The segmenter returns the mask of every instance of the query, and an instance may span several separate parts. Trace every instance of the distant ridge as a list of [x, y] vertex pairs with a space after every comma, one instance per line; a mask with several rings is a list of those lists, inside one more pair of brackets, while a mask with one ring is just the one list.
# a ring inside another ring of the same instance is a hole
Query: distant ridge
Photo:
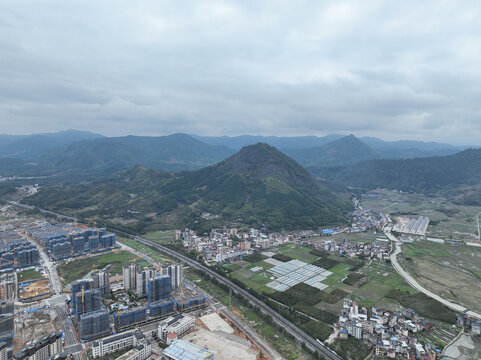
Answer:
[[[217, 215], [224, 221], [237, 221], [257, 226], [268, 223], [269, 228], [274, 230], [304, 228], [313, 228], [317, 226], [347, 223], [350, 206], [347, 194], [334, 192], [328, 185], [319, 183], [300, 165], [273, 147], [266, 144], [257, 144], [242, 148], [238, 153], [217, 164], [195, 171], [171, 174], [138, 166], [118, 174], [107, 182], [80, 188], [47, 188], [27, 199], [30, 203], [55, 210], [87, 216], [95, 209], [94, 213], [109, 218], [130, 218], [134, 215], [126, 211], [133, 209], [140, 213], [139, 220], [144, 222], [142, 228], [153, 226], [186, 226], [206, 212]], [[145, 223], [145, 214], [149, 214], [149, 222]]]
[[459, 202], [465, 204], [481, 204], [481, 149], [469, 149], [452, 155], [435, 157], [398, 160], [371, 160], [349, 166], [333, 168], [311, 168], [310, 171], [313, 175], [321, 177], [349, 186], [371, 189], [376, 188], [386, 188], [430, 194], [441, 193], [455, 198]]
[[311, 166], [323, 167], [327, 167], [348, 165], [371, 159], [381, 158], [381, 155], [353, 135], [348, 135], [325, 145], [313, 148], [303, 149], [284, 150], [284, 152], [300, 163], [304, 166], [313, 167]]
[[97, 134], [86, 131], [69, 130], [59, 132], [28, 135], [0, 135], [0, 156], [7, 157], [11, 157], [24, 159], [28, 159], [50, 149], [62, 146], [76, 141], [87, 140], [102, 138], [102, 135]]

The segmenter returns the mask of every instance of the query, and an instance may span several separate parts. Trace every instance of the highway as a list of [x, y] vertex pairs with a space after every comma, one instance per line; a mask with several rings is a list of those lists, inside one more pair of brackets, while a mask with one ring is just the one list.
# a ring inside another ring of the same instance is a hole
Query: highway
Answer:
[[389, 231], [384, 231], [385, 235], [393, 242], [395, 247], [395, 251], [391, 253], [390, 259], [393, 266], [400, 276], [402, 276], [412, 287], [428, 296], [429, 297], [434, 299], [445, 305], [447, 307], [453, 310], [470, 316], [481, 320], [481, 314], [473, 311], [459, 304], [446, 300], [435, 294], [418, 283], [409, 273], [405, 271], [399, 263], [397, 259], [397, 255], [401, 253], [401, 242]]
[[133, 238], [133, 239], [150, 247], [158, 250], [181, 261], [195, 269], [202, 271], [218, 281], [228, 286], [236, 293], [240, 294], [246, 298], [263, 312], [271, 316], [274, 321], [279, 325], [289, 330], [290, 334], [295, 337], [298, 341], [305, 343], [307, 347], [313, 351], [317, 351], [328, 360], [342, 360], [342, 358], [330, 349], [315, 339], [308, 335], [303, 331], [247, 291], [216, 272], [194, 260], [193, 260], [182, 254], [144, 238], [132, 235], [118, 230], [114, 230], [117, 232]]
[[[193, 260], [182, 254], [144, 238], [139, 237], [113, 228], [110, 229], [129, 237], [179, 260], [195, 269], [199, 270], [207, 274], [211, 277], [231, 288], [234, 292], [240, 294], [249, 300], [253, 304], [257, 306], [262, 312], [271, 316], [274, 321], [280, 326], [288, 330], [293, 337], [304, 344], [312, 351], [318, 351], [325, 359], [332, 360], [343, 360], [341, 357], [318, 340], [313, 338], [300, 329], [281, 315], [272, 309], [247, 291], [216, 272], [194, 260]], [[72, 221], [77, 221], [77, 219], [61, 214], [41, 209], [34, 206], [29, 206], [15, 201], [6, 201], [10, 204], [29, 209], [36, 209], [42, 212]], [[64, 330], [64, 322], [62, 325], [63, 330], [69, 332], [70, 324], [67, 323]]]
[[477, 222], [478, 236], [478, 240], [481, 240], [481, 234], [480, 219], [481, 212], [477, 214]]

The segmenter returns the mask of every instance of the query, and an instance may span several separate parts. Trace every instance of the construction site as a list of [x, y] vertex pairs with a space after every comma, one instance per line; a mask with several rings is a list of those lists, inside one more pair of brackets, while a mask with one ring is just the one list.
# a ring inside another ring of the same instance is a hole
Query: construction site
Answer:
[[50, 285], [50, 281], [47, 279], [39, 279], [18, 284], [18, 299], [22, 302], [32, 302], [40, 300], [45, 299], [53, 295]]
[[31, 308], [22, 312], [17, 312], [15, 320], [15, 328], [14, 351], [15, 352], [40, 338], [61, 328], [61, 322], [55, 310], [46, 308]]
[[108, 268], [91, 273], [89, 278], [80, 279], [71, 283], [71, 297], [70, 304], [74, 322], [77, 326], [81, 340], [92, 340], [109, 334], [113, 331], [118, 332], [153, 323], [177, 313], [188, 312], [206, 307], [206, 298], [194, 290], [184, 289], [182, 285], [182, 266], [178, 264], [163, 264], [162, 268], [148, 267], [140, 268], [139, 263], [132, 261], [129, 265], [123, 266], [123, 287], [116, 287], [115, 293], [111, 288]]

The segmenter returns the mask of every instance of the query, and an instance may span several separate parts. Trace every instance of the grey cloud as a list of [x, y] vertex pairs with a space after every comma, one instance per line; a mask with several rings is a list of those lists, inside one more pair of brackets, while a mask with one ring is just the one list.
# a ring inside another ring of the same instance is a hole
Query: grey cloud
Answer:
[[89, 1], [75, 2], [6, 0], [0, 7], [0, 132], [25, 133], [75, 128], [96, 131], [108, 135], [139, 134], [164, 134], [179, 132], [219, 135], [251, 134], [286, 135], [324, 134], [334, 132], [378, 136], [388, 139], [405, 138], [479, 144], [481, 132], [480, 112], [481, 76], [477, 66], [481, 61], [479, 19], [481, 15], [481, 5], [475, 1], [460, 2], [410, 1], [393, 4], [375, 0], [360, 2], [314, 1], [282, 2], [191, 1], [167, 3], [152, 1]]

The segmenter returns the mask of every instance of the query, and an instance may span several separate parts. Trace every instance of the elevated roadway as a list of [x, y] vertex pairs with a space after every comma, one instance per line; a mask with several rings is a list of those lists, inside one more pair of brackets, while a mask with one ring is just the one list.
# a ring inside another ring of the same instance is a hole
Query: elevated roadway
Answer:
[[[320, 341], [311, 337], [292, 323], [247, 291], [226, 278], [207, 267], [188, 257], [169, 248], [151, 241], [147, 239], [124, 232], [114, 228], [110, 228], [118, 233], [121, 233], [152, 248], [156, 249], [172, 257], [176, 258], [195, 269], [202, 271], [219, 282], [228, 286], [234, 292], [242, 295], [259, 308], [264, 313], [270, 315], [277, 324], [288, 330], [290, 334], [299, 341], [303, 343], [312, 351], [318, 351], [326, 360], [344, 360], [340, 356], [326, 346]], [[38, 208], [38, 207], [26, 205], [16, 201], [7, 201], [9, 204], [29, 209], [36, 209], [41, 212], [56, 216], [71, 221], [77, 221], [77, 219], [66, 215]]]
[[242, 295], [259, 308], [263, 313], [270, 315], [275, 322], [289, 331], [289, 333], [299, 341], [305, 343], [308, 348], [312, 351], [318, 351], [325, 359], [332, 360], [342, 360], [342, 358], [318, 340], [313, 338], [300, 329], [281, 315], [272, 309], [260, 300], [241, 287], [211, 269], [188, 257], [169, 248], [144, 238], [133, 235], [114, 229], [116, 233], [121, 233], [132, 238], [137, 241], [177, 259], [190, 266], [207, 274], [211, 277], [215, 279], [220, 283], [227, 285], [234, 292]]

